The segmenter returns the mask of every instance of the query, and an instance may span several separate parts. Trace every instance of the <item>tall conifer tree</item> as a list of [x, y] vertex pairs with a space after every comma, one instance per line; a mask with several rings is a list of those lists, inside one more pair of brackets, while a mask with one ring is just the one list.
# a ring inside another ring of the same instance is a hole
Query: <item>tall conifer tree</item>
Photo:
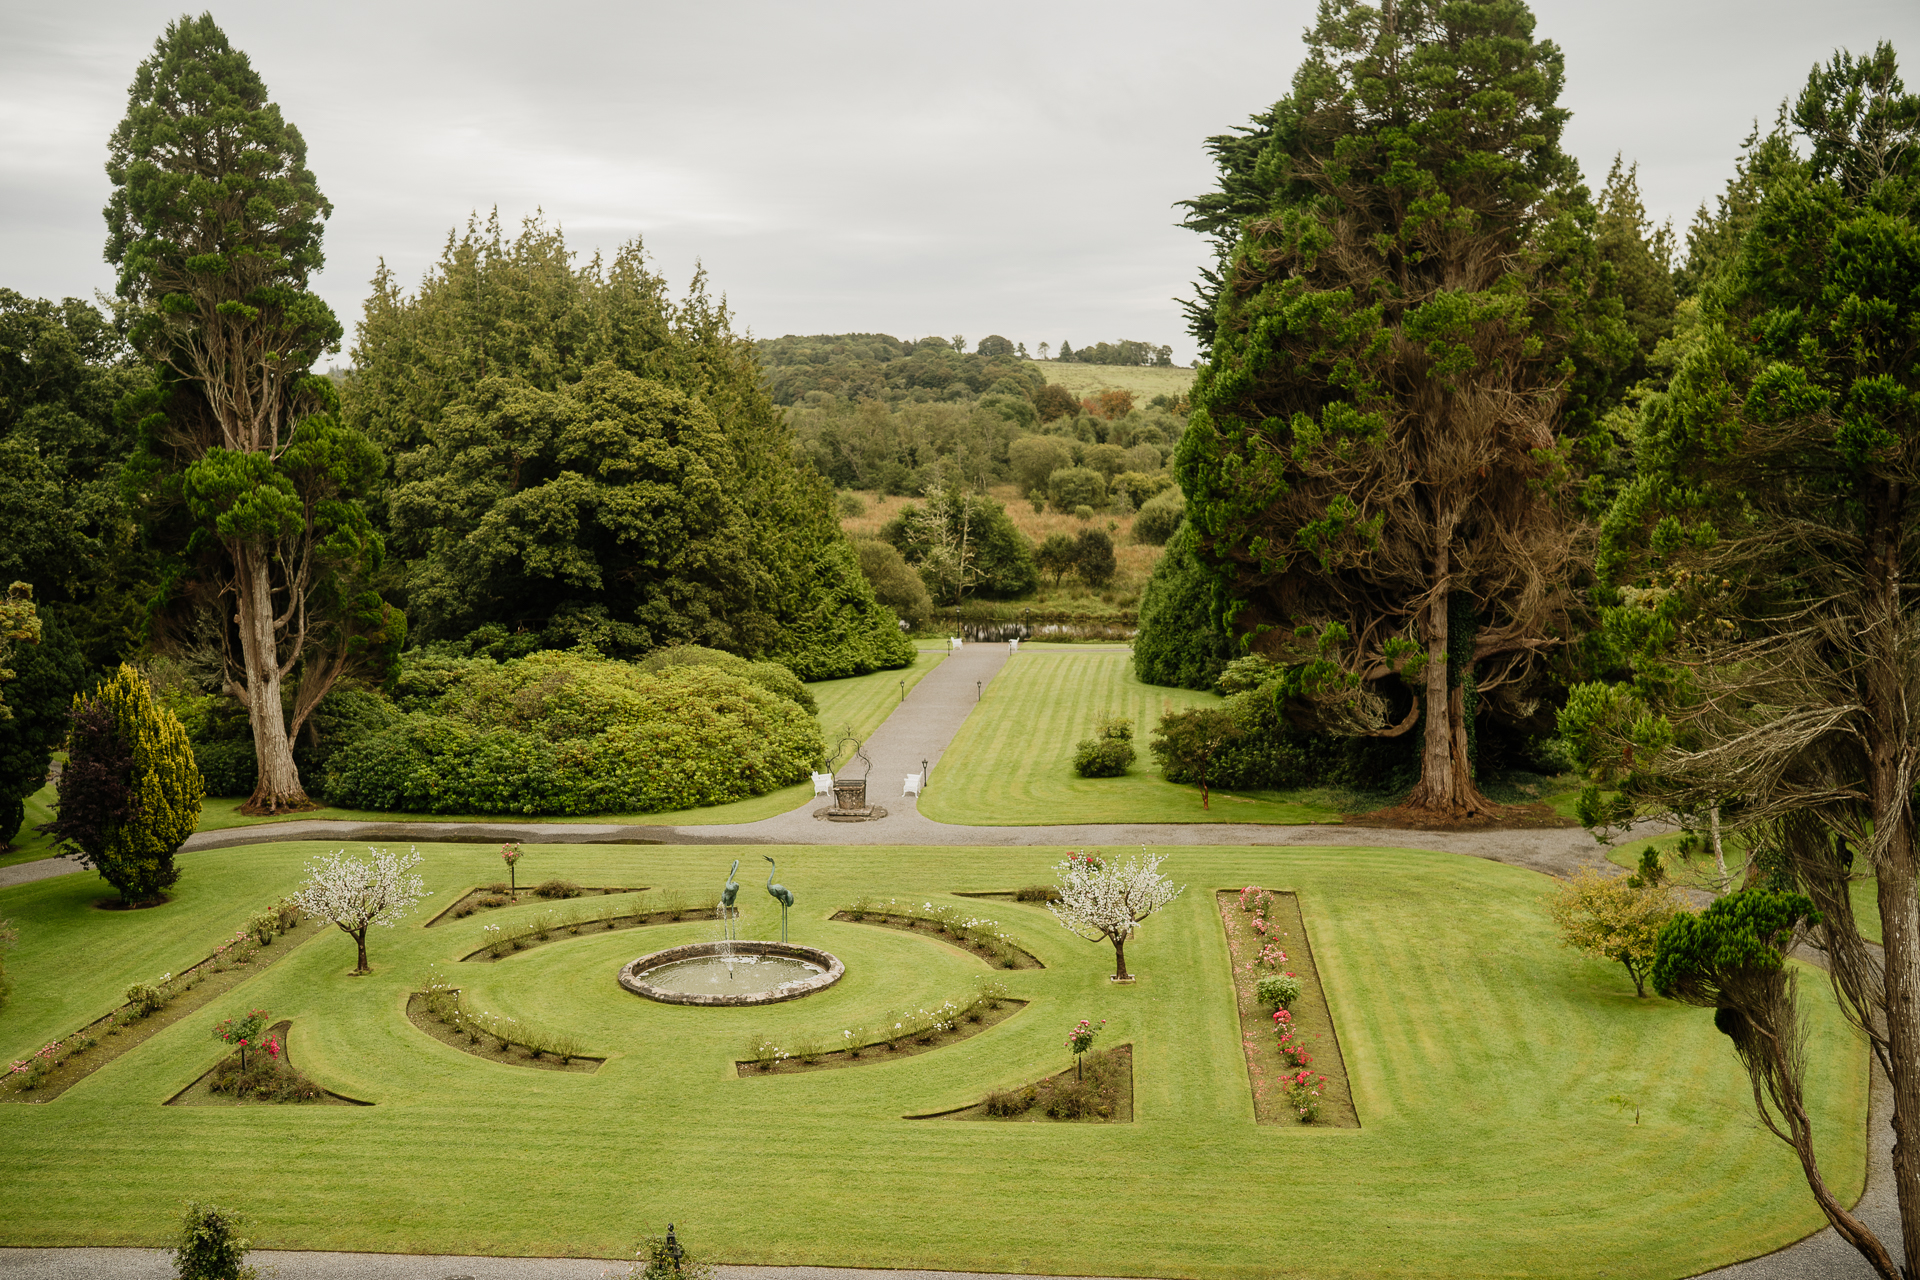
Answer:
[[[362, 435], [339, 426], [331, 383], [310, 370], [316, 357], [339, 346], [341, 327], [307, 282], [321, 264], [322, 223], [332, 210], [305, 164], [305, 142], [268, 99], [266, 85], [208, 15], [172, 22], [134, 76], [127, 113], [110, 141], [107, 259], [119, 268], [118, 290], [130, 313], [132, 343], [156, 368], [156, 385], [141, 407], [150, 530], [157, 542], [174, 541], [176, 585], [203, 576], [227, 646], [226, 687], [248, 709], [259, 769], [247, 812], [275, 812], [307, 806], [289, 739], [341, 674], [357, 663], [392, 654], [404, 623], [369, 587], [382, 547], [354, 496], [380, 472], [379, 455]], [[290, 725], [282, 686], [298, 667]]]
[[1324, 0], [1291, 94], [1239, 134], [1213, 139], [1221, 187], [1189, 203], [1189, 226], [1213, 236], [1221, 253], [1194, 308], [1195, 333], [1212, 346], [1177, 463], [1198, 558], [1215, 583], [1216, 612], [1256, 648], [1293, 665], [1286, 688], [1292, 714], [1346, 734], [1396, 735], [1423, 725], [1422, 773], [1409, 805], [1453, 817], [1487, 810], [1470, 772], [1475, 703], [1490, 694], [1512, 715], [1527, 714], [1543, 655], [1563, 640], [1586, 535], [1564, 502], [1576, 440], [1593, 429], [1595, 370], [1622, 362], [1629, 347], [1617, 300], [1607, 299], [1592, 245], [1593, 214], [1573, 161], [1560, 150], [1562, 55], [1533, 36], [1533, 16], [1519, 0], [1404, 0], [1379, 6]]

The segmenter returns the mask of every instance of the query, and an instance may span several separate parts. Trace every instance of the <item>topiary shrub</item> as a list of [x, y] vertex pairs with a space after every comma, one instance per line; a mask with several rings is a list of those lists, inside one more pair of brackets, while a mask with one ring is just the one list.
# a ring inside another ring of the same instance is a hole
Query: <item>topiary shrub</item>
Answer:
[[1111, 718], [1102, 722], [1095, 736], [1081, 741], [1076, 747], [1074, 766], [1079, 776], [1091, 778], [1123, 776], [1136, 759], [1131, 719]]
[[801, 781], [825, 753], [816, 721], [799, 704], [714, 665], [665, 664], [653, 671], [570, 652], [537, 654], [514, 662], [440, 659], [418, 687], [439, 689], [437, 696], [410, 695], [414, 715], [337, 752], [329, 770], [326, 793], [334, 804], [365, 809], [429, 813], [535, 813], [559, 815], [660, 811], [724, 803]]
[[157, 902], [178, 878], [173, 855], [198, 824], [205, 791], [186, 735], [178, 719], [157, 702], [144, 675], [125, 664], [93, 693], [75, 699], [69, 736], [69, 760], [58, 783], [58, 819], [47, 828], [133, 904]]
[[549, 899], [570, 899], [580, 896], [582, 890], [576, 883], [562, 879], [550, 879], [537, 886], [533, 891], [536, 896]]
[[1299, 979], [1292, 974], [1283, 973], [1265, 976], [1258, 980], [1255, 987], [1256, 998], [1263, 1006], [1276, 1009], [1289, 1007], [1299, 997], [1301, 986]]

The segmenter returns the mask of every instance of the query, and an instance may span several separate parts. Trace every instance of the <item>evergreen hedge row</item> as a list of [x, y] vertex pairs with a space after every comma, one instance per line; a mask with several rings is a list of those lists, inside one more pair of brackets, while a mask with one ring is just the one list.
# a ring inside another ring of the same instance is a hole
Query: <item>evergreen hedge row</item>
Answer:
[[325, 794], [334, 805], [382, 811], [575, 815], [623, 812], [651, 812], [716, 804], [760, 794], [800, 780], [825, 756], [817, 724], [804, 708], [746, 678], [710, 665], [666, 665], [654, 671], [571, 653], [543, 653], [507, 663], [443, 658], [414, 664], [402, 679], [403, 721], [340, 748], [329, 761]]

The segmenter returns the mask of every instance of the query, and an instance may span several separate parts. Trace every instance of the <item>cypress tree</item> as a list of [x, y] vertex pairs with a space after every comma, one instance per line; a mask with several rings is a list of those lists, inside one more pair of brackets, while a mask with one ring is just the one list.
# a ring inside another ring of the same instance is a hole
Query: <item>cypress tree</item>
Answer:
[[[1632, 349], [1617, 299], [1609, 297], [1592, 244], [1595, 215], [1572, 160], [1560, 149], [1562, 58], [1518, 0], [1404, 0], [1375, 8], [1352, 0], [1324, 0], [1291, 94], [1239, 134], [1213, 139], [1221, 188], [1189, 203], [1189, 225], [1214, 237], [1220, 258], [1203, 277], [1195, 332], [1212, 346], [1177, 459], [1197, 560], [1226, 603], [1215, 615], [1293, 671], [1284, 686], [1290, 717], [1347, 735], [1394, 736], [1423, 728], [1422, 772], [1408, 805], [1459, 817], [1491, 809], [1472, 779], [1469, 713], [1474, 702], [1523, 715], [1541, 677], [1541, 656], [1566, 638], [1587, 535], [1570, 508], [1577, 445], [1596, 441], [1594, 394]], [[1454, 643], [1454, 619], [1473, 633], [1470, 646]]]
[[75, 697], [69, 732], [69, 761], [58, 782], [58, 817], [47, 829], [73, 847], [83, 862], [99, 871], [129, 906], [157, 902], [179, 877], [173, 854], [197, 826], [205, 793], [187, 736], [177, 717], [157, 703], [143, 674], [124, 663], [115, 675], [90, 694]]

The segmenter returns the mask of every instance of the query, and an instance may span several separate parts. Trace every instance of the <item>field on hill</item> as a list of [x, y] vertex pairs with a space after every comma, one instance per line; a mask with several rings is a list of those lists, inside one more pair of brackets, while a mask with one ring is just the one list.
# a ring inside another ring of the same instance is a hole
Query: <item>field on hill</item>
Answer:
[[[1138, 544], [1132, 537], [1133, 515], [1118, 516], [1100, 515], [1084, 522], [1073, 515], [1046, 510], [1036, 512], [1029, 500], [1021, 497], [1016, 485], [994, 485], [989, 496], [1004, 506], [1014, 526], [1036, 546], [1054, 532], [1075, 536], [1085, 529], [1095, 528], [1108, 532], [1114, 543], [1116, 570], [1112, 584], [1095, 592], [1068, 576], [1058, 588], [1047, 578], [1032, 598], [1015, 604], [1101, 613], [1106, 606], [1134, 607], [1164, 550], [1162, 546]], [[877, 538], [887, 522], [899, 515], [903, 507], [918, 500], [909, 496], [890, 496], [869, 490], [856, 492], [866, 509], [860, 516], [842, 517], [842, 528], [853, 538]]]
[[1115, 389], [1132, 391], [1138, 404], [1144, 406], [1154, 395], [1183, 395], [1190, 387], [1196, 371], [1190, 368], [1150, 366], [1113, 366], [1051, 361], [1029, 361], [1047, 380], [1083, 397], [1100, 390]]
[[[330, 929], [43, 1105], [0, 1104], [10, 1194], [0, 1245], [159, 1245], [189, 1196], [249, 1211], [257, 1247], [619, 1257], [671, 1219], [688, 1245], [730, 1263], [1214, 1277], [1500, 1275], [1673, 1277], [1772, 1250], [1822, 1225], [1791, 1152], [1754, 1123], [1746, 1080], [1707, 1012], [1634, 996], [1623, 971], [1562, 949], [1543, 909], [1543, 876], [1474, 858], [1406, 850], [1170, 848], [1165, 870], [1188, 889], [1127, 946], [1138, 986], [1110, 986], [1111, 948], [1075, 939], [1037, 907], [953, 896], [1047, 881], [1059, 848], [536, 847], [519, 878], [655, 886], [712, 901], [731, 858], [777, 857], [796, 941], [827, 946], [847, 964], [846, 979], [818, 996], [756, 1010], [651, 1005], [616, 986], [615, 969], [633, 955], [714, 935], [710, 920], [566, 937], [490, 964], [459, 961], [483, 936], [476, 918], [423, 927], [431, 913], [502, 870], [493, 846], [422, 847], [432, 899], [407, 922], [369, 938], [373, 974], [351, 977], [352, 941]], [[0, 1052], [21, 1056], [115, 1006], [125, 985], [182, 969], [299, 881], [302, 864], [333, 846], [308, 843], [189, 853], [176, 900], [154, 911], [100, 912], [98, 879], [78, 874], [0, 890], [0, 913], [19, 925], [14, 1001], [0, 1017]], [[1352, 1087], [1359, 1129], [1256, 1124], [1215, 890], [1251, 883], [1296, 891]], [[841, 1031], [968, 992], [996, 973], [1026, 1006], [988, 1031], [929, 1052], [829, 1071], [740, 1078], [733, 1065], [754, 1038], [840, 1040]], [[1062, 1038], [1077, 1019], [1108, 1020], [1101, 1045], [1133, 1045], [1135, 1120], [1105, 1125], [948, 1123], [903, 1118], [964, 1105], [1070, 1066]], [[292, 1059], [321, 1085], [374, 1106], [162, 1106], [228, 1052], [207, 1034], [216, 1019], [252, 1007], [291, 1021]], [[593, 1074], [531, 1069], [469, 1055], [407, 1021], [407, 996], [435, 963], [485, 1009], [573, 1035], [608, 1061]], [[1845, 1202], [1859, 1193], [1865, 1161], [1866, 1055], [1817, 980], [1800, 987], [1813, 1022], [1808, 1093], [1823, 1164]], [[933, 938], [828, 918], [859, 894], [955, 906], [992, 917], [1047, 968], [1004, 972]], [[743, 873], [743, 936], [777, 934], [779, 908]], [[491, 912], [485, 921], [512, 924], [546, 908], [532, 903]]]

